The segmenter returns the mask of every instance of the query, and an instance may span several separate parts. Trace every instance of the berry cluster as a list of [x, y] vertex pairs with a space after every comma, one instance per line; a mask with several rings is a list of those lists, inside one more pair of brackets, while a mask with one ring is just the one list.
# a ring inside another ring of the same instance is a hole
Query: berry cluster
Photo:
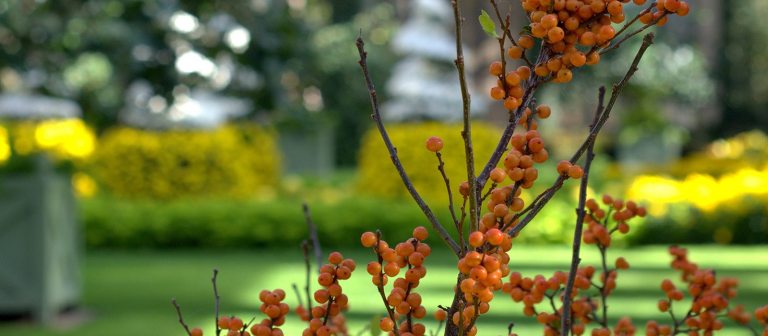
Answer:
[[348, 308], [348, 297], [343, 293], [339, 281], [349, 279], [356, 266], [352, 259], [344, 259], [342, 254], [338, 252], [331, 252], [328, 258], [329, 263], [321, 266], [317, 282], [323, 287], [314, 292], [314, 300], [321, 305], [312, 307], [309, 313], [305, 310], [297, 311], [302, 319], [309, 322], [309, 327], [304, 330], [302, 336], [326, 336], [334, 334], [346, 334], [346, 326], [344, 316], [340, 313]]
[[[512, 248], [512, 237], [495, 226], [495, 218], [490, 226], [484, 226], [478, 231], [474, 231], [469, 235], [468, 242], [473, 249], [466, 252], [462, 258], [458, 261], [457, 266], [462, 278], [457, 289], [463, 295], [462, 306], [451, 317], [454, 324], [466, 330], [468, 335], [475, 335], [477, 331], [474, 323], [479, 316], [488, 312], [490, 308], [489, 303], [494, 297], [494, 292], [503, 288], [502, 281], [510, 272], [508, 265], [510, 257], [507, 252]], [[506, 206], [503, 204], [499, 204], [495, 207]]]
[[[636, 216], [645, 215], [645, 210], [631, 201], [625, 203], [606, 195], [602, 198], [608, 209], [604, 211], [593, 198], [586, 202], [585, 222], [589, 228], [584, 233], [584, 241], [589, 244], [595, 244], [601, 252], [602, 270], [598, 273], [595, 267], [589, 265], [576, 268], [570, 299], [569, 313], [572, 321], [571, 332], [575, 335], [585, 334], [587, 323], [596, 322], [600, 325], [592, 331], [592, 335], [633, 335], [635, 328], [628, 316], [621, 318], [611, 331], [608, 325], [606, 316], [600, 316], [598, 308], [606, 305], [607, 298], [616, 287], [617, 270], [627, 270], [630, 266], [626, 259], [622, 257], [616, 258], [613, 269], [608, 267], [606, 251], [610, 244], [610, 235], [616, 231], [624, 233], [628, 231], [627, 221]], [[544, 326], [544, 335], [559, 335], [563, 311], [565, 290], [569, 274], [558, 271], [548, 278], [542, 275], [532, 277], [524, 277], [518, 272], [511, 273], [508, 280], [503, 286], [503, 291], [509, 294], [513, 301], [522, 302], [524, 315], [536, 318], [537, 322]], [[542, 304], [543, 308], [537, 309], [538, 304]], [[595, 296], [599, 297], [600, 301], [595, 301]], [[551, 308], [551, 312], [544, 311]], [[557, 302], [560, 306], [556, 307]]]
[[[617, 231], [623, 234], [629, 233], [630, 228], [627, 222], [636, 217], [644, 217], [646, 214], [646, 209], [638, 206], [632, 201], [625, 202], [620, 199], [614, 199], [608, 195], [604, 195], [602, 198], [603, 203], [608, 206], [608, 210], [601, 209], [598, 203], [595, 199], [590, 199], [586, 201], [586, 207], [588, 211], [584, 219], [587, 224], [587, 228], [583, 234], [583, 241], [587, 244], [597, 244], [600, 249], [605, 249], [611, 245], [611, 234]], [[608, 227], [609, 218], [616, 224], [610, 228]]]
[[[687, 259], [687, 249], [673, 246], [668, 250], [674, 258], [671, 264], [672, 268], [681, 272], [683, 282], [687, 285], [687, 291], [691, 298], [691, 304], [687, 313], [679, 320], [671, 313], [673, 301], [682, 301], [685, 296], [684, 292], [676, 287], [670, 279], [664, 279], [661, 284], [661, 289], [666, 293], [666, 298], [658, 302], [658, 309], [663, 312], [669, 312], [673, 319], [674, 325], [660, 325], [654, 321], [650, 321], [646, 326], [647, 335], [673, 335], [679, 332], [686, 332], [697, 335], [703, 334], [708, 335], [723, 328], [723, 322], [719, 320], [721, 312], [728, 311], [730, 300], [735, 297], [738, 281], [733, 278], [723, 278], [718, 281], [714, 270], [702, 269]], [[736, 321], [744, 320], [742, 314], [736, 309], [727, 313]]]
[[[426, 309], [422, 304], [421, 295], [415, 291], [426, 272], [424, 261], [431, 253], [431, 249], [428, 244], [424, 243], [428, 236], [427, 230], [420, 226], [413, 230], [412, 238], [397, 244], [394, 249], [390, 248], [386, 241], [382, 240], [379, 234], [371, 232], [364, 232], [361, 237], [361, 243], [364, 247], [371, 248], [377, 255], [378, 261], [373, 261], [368, 264], [367, 271], [372, 277], [372, 281], [377, 287], [385, 303], [388, 315], [380, 320], [379, 327], [391, 335], [410, 336], [421, 336], [425, 334], [426, 328], [422, 323], [418, 323], [413, 320], [426, 317]], [[390, 293], [386, 297], [384, 287], [387, 283], [389, 277], [397, 277], [404, 268], [406, 273], [401, 277], [396, 278]]]
[[763, 336], [768, 336], [768, 305], [763, 305], [765, 306], [759, 307], [755, 310], [754, 315], [756, 319], [763, 329]]
[[285, 323], [285, 317], [290, 310], [288, 305], [282, 302], [285, 298], [285, 292], [281, 289], [277, 289], [273, 291], [262, 290], [259, 295], [259, 299], [262, 303], [259, 308], [261, 312], [265, 314], [268, 318], [264, 319], [258, 324], [254, 324], [250, 327], [250, 331], [253, 336], [280, 336], [284, 334], [279, 327]]
[[[550, 57], [535, 65], [534, 72], [542, 78], [551, 77], [553, 82], [564, 83], [571, 81], [573, 76], [572, 69], [587, 65], [597, 64], [600, 60], [600, 49], [608, 47], [623, 30], [617, 31], [612, 25], [626, 22], [624, 4], [631, 0], [522, 0], [521, 4], [530, 18], [530, 36], [524, 35], [519, 38], [515, 46], [508, 49], [507, 55], [514, 60], [523, 57], [525, 50], [533, 46], [533, 38], [541, 39], [550, 53]], [[638, 16], [641, 22], [647, 25], [657, 24], [662, 25], [666, 22], [668, 14], [686, 15], [689, 10], [688, 3], [678, 0], [659, 0], [655, 6], [641, 12]], [[644, 5], [646, 0], [633, 0], [635, 5]], [[630, 25], [636, 20], [631, 20], [625, 27]]]
[[243, 320], [238, 317], [234, 316], [221, 316], [217, 321], [217, 328], [223, 330], [227, 330], [227, 336], [250, 336], [250, 332], [246, 331], [247, 325], [244, 324]]

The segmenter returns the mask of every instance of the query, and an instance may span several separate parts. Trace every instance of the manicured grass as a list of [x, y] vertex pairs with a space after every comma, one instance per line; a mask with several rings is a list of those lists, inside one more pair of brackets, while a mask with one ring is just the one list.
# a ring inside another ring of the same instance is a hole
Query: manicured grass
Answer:
[[[295, 282], [301, 287], [305, 278], [303, 259], [297, 248], [290, 248], [286, 251], [272, 250], [250, 251], [94, 251], [87, 254], [85, 265], [85, 288], [84, 307], [91, 316], [86, 322], [73, 327], [42, 328], [26, 322], [0, 324], [0, 335], [28, 336], [47, 335], [108, 335], [112, 336], [159, 335], [184, 335], [169, 300], [174, 296], [181, 305], [187, 322], [193, 326], [211, 327], [213, 319], [213, 298], [210, 279], [213, 267], [221, 271], [218, 282], [223, 313], [250, 316], [258, 309], [258, 292], [262, 289], [284, 288], [288, 293], [287, 303], [293, 307], [297, 304], [290, 285]], [[645, 247], [633, 249], [612, 251], [610, 256], [614, 258], [621, 255], [628, 259], [633, 268], [619, 274], [618, 289], [609, 302], [612, 318], [622, 314], [630, 315], [642, 331], [646, 320], [651, 318], [666, 322], [666, 317], [656, 310], [656, 302], [662, 295], [658, 285], [663, 277], [677, 277], [668, 267], [669, 259], [664, 247]], [[768, 259], [765, 247], [691, 247], [691, 259], [703, 267], [712, 267], [718, 270], [718, 276], [739, 276], [740, 291], [736, 301], [751, 309], [768, 301]], [[358, 260], [359, 266], [348, 283], [343, 283], [344, 290], [349, 296], [352, 310], [348, 314], [350, 329], [354, 335], [374, 316], [384, 311], [363, 267], [372, 258], [368, 251], [357, 250], [344, 253]], [[535, 247], [515, 246], [512, 251], [511, 268], [531, 276], [537, 273], [551, 274], [555, 269], [566, 269], [570, 251], [564, 246], [545, 246]], [[438, 250], [428, 259], [428, 276], [418, 288], [430, 313], [437, 304], [448, 305], [456, 273], [452, 261], [444, 252]], [[522, 316], [521, 307], [500, 292], [492, 303], [491, 312], [480, 320], [480, 335], [504, 335], [508, 322], [515, 322], [519, 335], [541, 335], [540, 328], [530, 319]], [[286, 335], [300, 335], [303, 325], [292, 315], [284, 329]], [[732, 327], [718, 335], [750, 335], [742, 329]], [[583, 263], [595, 263], [597, 254], [587, 253]], [[213, 335], [211, 328], [206, 328], [207, 335]], [[435, 325], [429, 322], [428, 330]]]

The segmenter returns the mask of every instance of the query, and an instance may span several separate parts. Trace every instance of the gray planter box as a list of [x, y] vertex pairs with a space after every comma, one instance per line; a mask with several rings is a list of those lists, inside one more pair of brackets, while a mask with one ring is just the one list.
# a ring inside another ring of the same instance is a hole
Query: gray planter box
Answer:
[[49, 165], [41, 165], [36, 173], [24, 175], [8, 175], [0, 176], [0, 314], [9, 314], [30, 313], [38, 322], [49, 323], [63, 308], [78, 305], [81, 295], [81, 282], [80, 263], [82, 250], [76, 211], [76, 204], [68, 176], [53, 173]]
[[331, 172], [334, 168], [334, 156], [335, 158], [333, 139], [334, 133], [332, 128], [322, 126], [306, 132], [300, 132], [288, 130], [281, 130], [279, 133], [279, 147], [283, 157], [282, 168], [283, 172], [287, 174], [310, 174], [323, 175]]

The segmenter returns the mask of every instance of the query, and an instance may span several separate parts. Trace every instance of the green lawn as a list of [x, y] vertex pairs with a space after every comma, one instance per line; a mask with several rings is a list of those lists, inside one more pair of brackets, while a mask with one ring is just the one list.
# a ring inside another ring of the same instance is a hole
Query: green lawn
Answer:
[[[293, 307], [297, 302], [290, 288], [291, 283], [304, 281], [303, 260], [296, 248], [284, 252], [275, 250], [229, 252], [205, 251], [96, 251], [88, 253], [85, 262], [85, 288], [84, 307], [90, 316], [85, 322], [73, 327], [60, 326], [46, 329], [23, 322], [0, 324], [0, 335], [28, 336], [39, 335], [108, 335], [112, 336], [161, 335], [184, 335], [169, 300], [174, 296], [182, 306], [187, 322], [194, 326], [213, 326], [213, 304], [210, 278], [213, 267], [220, 270], [219, 285], [223, 313], [250, 316], [257, 310], [259, 290], [281, 287], [289, 292], [287, 303]], [[663, 321], [666, 317], [656, 311], [655, 302], [662, 296], [657, 284], [662, 278], [675, 276], [666, 266], [670, 260], [662, 246], [612, 251], [614, 259], [619, 253], [628, 259], [633, 268], [620, 274], [618, 280], [619, 288], [609, 303], [614, 314], [629, 314], [639, 326], [652, 317]], [[741, 279], [740, 292], [736, 300], [751, 309], [768, 302], [768, 254], [765, 247], [692, 247], [691, 258], [700, 265], [717, 269], [719, 275], [737, 276]], [[349, 295], [352, 311], [348, 314], [350, 327], [354, 335], [374, 315], [381, 314], [382, 309], [363, 267], [371, 258], [367, 251], [358, 250], [346, 253], [361, 265], [343, 289]], [[540, 273], [549, 274], [556, 269], [565, 269], [570, 252], [567, 247], [516, 247], [512, 251], [511, 267], [527, 275]], [[514, 320], [520, 335], [541, 335], [539, 328], [521, 315], [521, 308], [501, 293], [493, 300], [491, 314], [480, 318], [481, 335], [505, 335], [505, 325]], [[455, 272], [451, 260], [438, 250], [428, 261], [428, 275], [419, 288], [430, 311], [438, 304], [447, 305]], [[287, 335], [298, 335], [303, 327], [296, 317], [291, 317], [284, 329]], [[717, 335], [750, 335], [738, 327]], [[584, 262], [595, 262], [595, 255], [587, 254]]]

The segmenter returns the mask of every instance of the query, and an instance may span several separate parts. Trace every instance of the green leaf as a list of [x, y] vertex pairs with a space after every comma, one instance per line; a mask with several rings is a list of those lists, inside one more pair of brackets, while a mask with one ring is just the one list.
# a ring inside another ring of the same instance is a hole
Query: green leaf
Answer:
[[485, 33], [492, 37], [497, 38], [498, 38], [498, 33], [497, 35], [495, 23], [491, 18], [488, 13], [484, 10], [483, 11], [482, 9], [480, 17], [479, 15], [479, 21]]
[[380, 316], [373, 316], [370, 321], [369, 326], [370, 335], [373, 336], [378, 336], [381, 334], [381, 330], [379, 326], [379, 322], [381, 318]]

